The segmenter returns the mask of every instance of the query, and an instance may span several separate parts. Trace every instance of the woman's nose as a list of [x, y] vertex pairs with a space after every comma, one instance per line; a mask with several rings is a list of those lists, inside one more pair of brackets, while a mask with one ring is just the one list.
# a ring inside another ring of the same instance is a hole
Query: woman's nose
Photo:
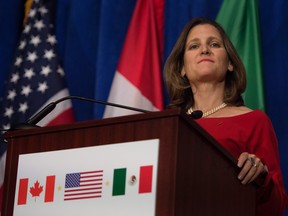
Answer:
[[206, 55], [210, 53], [208, 49], [206, 48], [204, 48], [201, 52], [201, 54]]

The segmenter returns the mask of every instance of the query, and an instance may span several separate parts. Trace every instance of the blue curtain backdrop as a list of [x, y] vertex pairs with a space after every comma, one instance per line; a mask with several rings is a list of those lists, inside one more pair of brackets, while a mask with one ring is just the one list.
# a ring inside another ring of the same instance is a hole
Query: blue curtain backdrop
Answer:
[[[59, 50], [71, 95], [83, 96], [103, 100], [107, 100], [110, 88], [131, 16], [137, 0], [59, 0], [55, 1], [55, 24]], [[288, 189], [288, 116], [288, 52], [288, 42], [288, 14], [286, 10], [288, 6], [288, 0], [260, 0], [259, 5], [260, 23], [262, 42], [266, 111], [272, 121], [279, 140], [281, 163], [286, 188]], [[183, 27], [193, 16], [204, 16], [215, 19], [223, 0], [166, 0], [165, 7], [164, 40], [164, 59], [166, 59]], [[3, 84], [13, 61], [13, 57], [22, 24], [24, 0], [0, 0], [1, 9], [0, 18], [0, 88], [3, 89]], [[81, 101], [73, 101], [78, 121], [101, 118], [104, 110], [103, 106]], [[4, 92], [0, 91], [0, 96]]]

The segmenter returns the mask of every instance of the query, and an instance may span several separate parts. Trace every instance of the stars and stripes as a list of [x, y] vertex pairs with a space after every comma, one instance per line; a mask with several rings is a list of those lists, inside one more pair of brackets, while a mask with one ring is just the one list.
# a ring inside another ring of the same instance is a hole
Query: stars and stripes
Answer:
[[64, 198], [65, 201], [72, 200], [81, 199], [96, 198], [100, 198], [102, 193], [103, 175], [103, 170], [97, 170], [93, 171], [76, 173], [72, 173], [66, 174]]
[[[50, 18], [49, 5], [51, 1], [34, 0], [29, 13], [27, 21], [23, 30], [15, 57], [11, 72], [5, 83], [5, 92], [1, 102], [0, 119], [1, 128], [6, 129], [10, 129], [14, 124], [26, 122], [28, 118], [32, 116], [48, 103], [69, 95], [64, 78], [64, 71], [59, 61], [56, 49], [57, 41], [54, 33], [54, 29]], [[48, 115], [44, 121], [38, 123], [41, 126], [64, 123], [69, 123], [74, 121], [71, 101], [67, 100], [62, 103], [58, 108], [54, 110], [54, 114]], [[6, 148], [5, 143], [1, 143], [1, 150], [0, 155], [5, 157]], [[0, 169], [0, 187], [3, 184], [4, 168]], [[1, 167], [5, 167], [5, 159], [2, 158], [0, 161], [4, 163]]]
[[[58, 96], [67, 96], [68, 94], [64, 78], [64, 73], [58, 58], [56, 49], [57, 41], [55, 36], [53, 26], [51, 23], [48, 9], [49, 5], [45, 5], [39, 0], [33, 1], [33, 3], [28, 16], [27, 22], [24, 28], [19, 44], [11, 74], [8, 79], [6, 85], [6, 97], [3, 98], [1, 123], [2, 128], [9, 129], [14, 123], [24, 122], [42, 107], [53, 96], [60, 92], [63, 92]], [[66, 110], [71, 109], [71, 102], [67, 101], [70, 105], [66, 106]]]

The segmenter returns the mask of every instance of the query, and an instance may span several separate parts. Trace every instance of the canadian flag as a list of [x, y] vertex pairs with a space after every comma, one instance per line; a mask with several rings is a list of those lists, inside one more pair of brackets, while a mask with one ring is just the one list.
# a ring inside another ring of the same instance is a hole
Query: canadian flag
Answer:
[[[29, 188], [29, 178], [21, 178], [19, 181], [19, 187], [18, 194], [17, 205], [25, 205], [27, 202], [28, 192], [28, 190], [31, 195], [31, 196], [36, 198], [38, 195], [38, 198], [43, 191], [43, 187], [39, 182], [38, 180], [34, 182], [33, 186]], [[47, 176], [46, 179], [45, 187], [44, 202], [53, 202], [54, 200], [55, 179], [55, 175], [51, 176]]]
[[[124, 45], [113, 81], [108, 100], [110, 102], [117, 103], [134, 107], [153, 111], [162, 110], [163, 106], [162, 83], [161, 68], [163, 45], [163, 22], [164, 0], [138, 0], [132, 17]], [[109, 117], [132, 114], [136, 112], [133, 111], [106, 106], [104, 113], [104, 117]]]

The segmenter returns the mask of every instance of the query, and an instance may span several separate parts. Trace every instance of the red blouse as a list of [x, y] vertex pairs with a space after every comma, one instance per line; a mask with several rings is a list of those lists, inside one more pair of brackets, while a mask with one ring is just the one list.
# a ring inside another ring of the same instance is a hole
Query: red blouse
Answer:
[[263, 112], [259, 110], [255, 110], [248, 113], [232, 117], [212, 118], [201, 118], [195, 121], [208, 132], [236, 158], [238, 158], [242, 152], [246, 152], [254, 154], [261, 159], [262, 162], [267, 166], [269, 171], [264, 184], [257, 192], [257, 216], [279, 216], [283, 214], [288, 206], [288, 196], [283, 185], [283, 180], [280, 168], [278, 145], [277, 139], [271, 122], [267, 115]]

